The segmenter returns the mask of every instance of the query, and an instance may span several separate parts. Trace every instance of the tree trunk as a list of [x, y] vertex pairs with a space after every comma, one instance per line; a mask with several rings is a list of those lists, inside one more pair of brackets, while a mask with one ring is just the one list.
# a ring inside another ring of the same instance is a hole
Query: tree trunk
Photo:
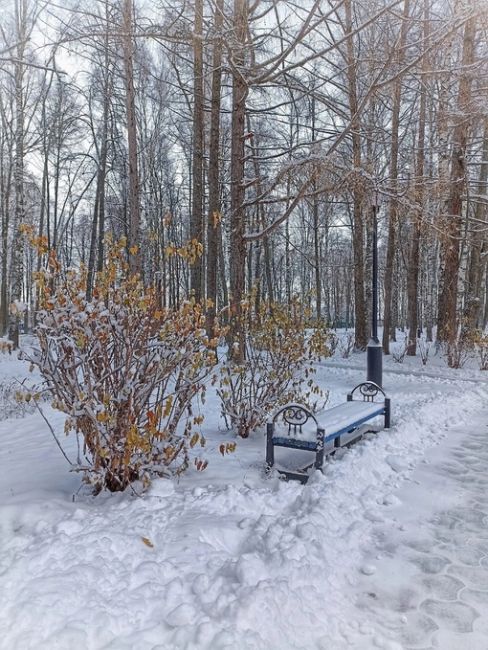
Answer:
[[210, 131], [208, 175], [208, 200], [206, 274], [207, 295], [208, 303], [206, 315], [206, 328], [208, 336], [212, 335], [215, 321], [217, 304], [218, 235], [218, 229], [221, 217], [220, 192], [220, 127], [222, 64], [222, 38], [223, 16], [223, 0], [218, 0], [215, 8], [214, 27], [215, 36], [212, 61], [212, 77]]
[[[321, 274], [320, 230], [319, 217], [319, 207], [318, 198], [316, 193], [317, 189], [317, 183], [315, 179], [312, 186], [313, 192], [313, 221], [314, 243], [314, 269], [315, 281], [316, 303], [316, 317], [319, 324], [322, 318], [322, 297]], [[315, 95], [312, 90], [312, 144], [316, 139], [316, 122], [315, 99]]]
[[390, 175], [393, 196], [390, 201], [389, 208], [388, 234], [384, 281], [384, 318], [382, 344], [384, 354], [390, 354], [390, 337], [392, 329], [394, 334], [397, 322], [393, 317], [393, 306], [395, 259], [397, 243], [398, 201], [398, 167], [400, 114], [403, 76], [400, 72], [404, 59], [405, 45], [409, 26], [408, 21], [410, 6], [409, 0], [405, 0], [404, 4], [402, 22], [400, 30], [400, 41], [395, 59], [397, 66], [398, 74], [394, 82], [393, 95], [391, 136]]
[[244, 77], [245, 49], [248, 21], [248, 13], [247, 0], [234, 0], [234, 38], [232, 78], [232, 110], [231, 133], [231, 218], [230, 241], [230, 298], [231, 302], [230, 355], [238, 362], [242, 362], [245, 354], [244, 324], [242, 314], [242, 303], [244, 296], [246, 245], [244, 238], [246, 212], [244, 204], [245, 196], [244, 176], [245, 172], [245, 144], [244, 140], [245, 132], [246, 104], [248, 92], [248, 87]]
[[138, 168], [137, 135], [137, 127], [135, 103], [135, 94], [133, 62], [134, 56], [133, 21], [133, 13], [132, 0], [123, 0], [122, 25], [122, 46], [124, 63], [126, 115], [127, 123], [129, 195], [128, 199], [129, 209], [128, 239], [129, 261], [131, 274], [140, 274], [142, 269], [140, 243], [140, 186]]
[[[367, 329], [364, 284], [364, 225], [362, 211], [362, 202], [363, 198], [361, 189], [356, 186], [353, 190], [353, 244], [354, 266], [354, 293], [355, 315], [355, 348], [360, 349], [365, 349], [367, 342]], [[357, 63], [354, 50], [352, 14], [352, 0], [345, 0], [344, 4], [345, 14], [345, 28], [346, 34], [352, 34], [347, 38], [346, 47], [348, 93], [349, 108], [352, 122], [351, 128], [353, 168], [359, 171], [361, 167], [361, 125], [358, 111], [359, 107], [357, 93]]]
[[[467, 70], [462, 74], [459, 84], [457, 103], [456, 123], [454, 128], [450, 172], [450, 188], [447, 206], [447, 213], [443, 221], [444, 230], [441, 242], [441, 252], [443, 272], [442, 283], [439, 299], [437, 340], [443, 342], [453, 343], [457, 335], [457, 304], [460, 258], [460, 243], [463, 221], [463, 195], [466, 184], [465, 156], [470, 122], [469, 115], [471, 96], [471, 73]], [[476, 23], [474, 18], [470, 18], [465, 25], [463, 43], [462, 66], [466, 69], [474, 63]]]
[[[193, 92], [194, 96], [193, 115], [192, 183], [192, 205], [190, 221], [190, 238], [194, 244], [203, 244], [203, 192], [204, 128], [204, 96], [203, 73], [203, 0], [195, 0], [195, 6], [193, 44]], [[195, 260], [190, 269], [190, 288], [196, 300], [201, 301], [203, 294], [202, 280], [203, 276], [202, 267], [204, 256], [197, 255]]]
[[21, 233], [21, 227], [25, 220], [24, 171], [24, 58], [26, 40], [27, 0], [16, 0], [15, 7], [16, 37], [18, 41], [14, 75], [15, 89], [15, 162], [14, 175], [15, 197], [15, 207], [13, 229], [13, 241], [11, 263], [11, 314], [9, 324], [9, 337], [13, 342], [15, 350], [19, 345], [19, 333], [20, 315], [13, 305], [16, 301], [20, 302], [22, 298], [23, 276], [24, 272], [23, 265], [24, 252], [23, 247], [23, 237]]
[[482, 277], [483, 271], [482, 256], [486, 248], [486, 237], [484, 223], [486, 223], [487, 211], [486, 197], [488, 193], [488, 119], [485, 118], [483, 135], [482, 158], [479, 173], [477, 193], [478, 197], [475, 212], [475, 222], [472, 228], [471, 247], [467, 278], [467, 294], [464, 315], [463, 329], [465, 338], [469, 337], [479, 325], [481, 306]]
[[[415, 204], [416, 208], [412, 216], [411, 231], [411, 238], [407, 274], [407, 325], [408, 329], [407, 356], [416, 356], [416, 346], [419, 321], [418, 317], [420, 256], [420, 243], [423, 213], [425, 208], [424, 202], [425, 190], [424, 180], [425, 172], [425, 141], [426, 119], [426, 90], [425, 86], [427, 82], [428, 60], [427, 55], [424, 55], [422, 66], [422, 85], [420, 94], [418, 144], [415, 168]], [[424, 42], [426, 48], [429, 34], [429, 14], [428, 1], [424, 0]]]

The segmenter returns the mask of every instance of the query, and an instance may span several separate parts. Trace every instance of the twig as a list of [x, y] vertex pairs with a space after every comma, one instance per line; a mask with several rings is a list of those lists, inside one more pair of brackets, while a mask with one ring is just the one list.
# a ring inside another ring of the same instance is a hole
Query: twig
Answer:
[[35, 399], [34, 401], [35, 405], [38, 410], [49, 428], [54, 439], [61, 452], [67, 461], [72, 467], [75, 464], [70, 461], [62, 447], [57, 437], [51, 424], [47, 418], [39, 405]]

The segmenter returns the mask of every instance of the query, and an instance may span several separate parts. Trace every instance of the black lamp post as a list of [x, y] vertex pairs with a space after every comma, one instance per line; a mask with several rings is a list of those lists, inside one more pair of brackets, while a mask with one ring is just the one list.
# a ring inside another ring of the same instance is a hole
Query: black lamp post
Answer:
[[377, 218], [380, 205], [378, 192], [375, 191], [371, 207], [372, 215], [372, 244], [373, 248], [372, 255], [372, 302], [371, 337], [367, 346], [367, 380], [372, 381], [381, 387], [382, 385], [382, 346], [378, 338], [378, 257], [377, 234]]

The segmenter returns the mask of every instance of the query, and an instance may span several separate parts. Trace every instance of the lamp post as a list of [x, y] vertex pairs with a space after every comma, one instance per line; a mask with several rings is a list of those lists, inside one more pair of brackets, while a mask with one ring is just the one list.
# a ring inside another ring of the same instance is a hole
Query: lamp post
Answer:
[[371, 329], [371, 336], [367, 346], [367, 380], [375, 383], [381, 387], [382, 385], [382, 346], [378, 338], [378, 256], [377, 233], [377, 218], [380, 205], [378, 191], [376, 190], [371, 204], [372, 228], [372, 306]]

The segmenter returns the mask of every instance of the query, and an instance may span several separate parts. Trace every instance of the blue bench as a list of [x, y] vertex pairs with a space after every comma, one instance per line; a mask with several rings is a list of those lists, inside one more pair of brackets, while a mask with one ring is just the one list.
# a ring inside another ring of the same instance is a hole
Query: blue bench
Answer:
[[277, 471], [288, 479], [297, 480], [305, 484], [308, 479], [308, 471], [313, 467], [321, 470], [325, 456], [333, 454], [339, 448], [351, 444], [372, 428], [370, 421], [379, 416], [384, 416], [384, 428], [389, 428], [391, 413], [390, 401], [380, 386], [369, 380], [356, 386], [347, 396], [347, 401], [320, 414], [314, 414], [304, 406], [299, 404], [288, 404], [279, 410], [267, 425], [266, 462], [268, 471], [275, 466], [275, 446], [315, 453], [315, 460], [294, 472], [276, 466]]

